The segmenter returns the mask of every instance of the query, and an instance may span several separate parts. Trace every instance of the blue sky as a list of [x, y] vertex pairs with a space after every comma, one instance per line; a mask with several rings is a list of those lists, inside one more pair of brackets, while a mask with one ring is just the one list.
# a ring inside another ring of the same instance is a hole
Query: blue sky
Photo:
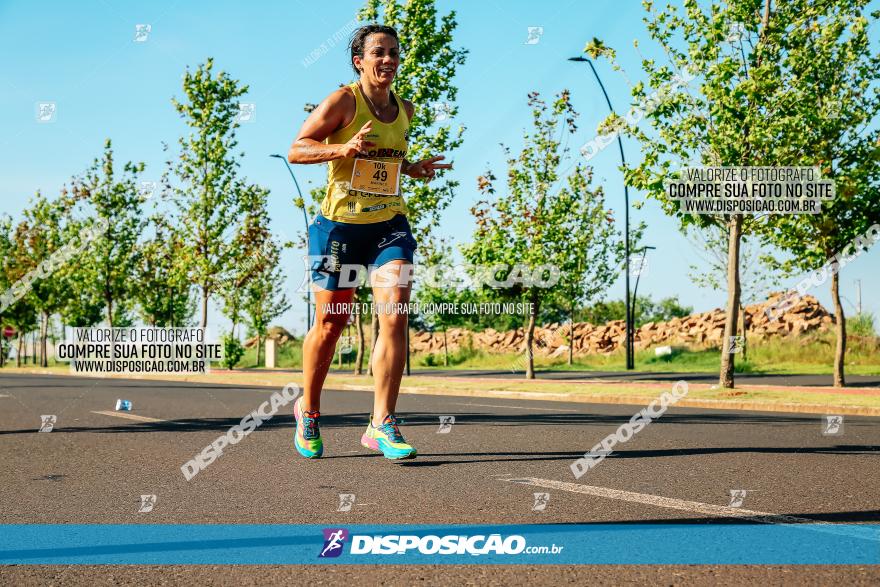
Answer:
[[[144, 180], [157, 180], [162, 172], [162, 141], [174, 145], [184, 129], [170, 101], [180, 96], [183, 70], [213, 56], [216, 66], [251, 87], [245, 101], [256, 104], [256, 120], [239, 128], [239, 146], [246, 154], [241, 171], [252, 181], [271, 188], [270, 209], [274, 231], [293, 237], [302, 227], [302, 215], [292, 204], [293, 186], [282, 163], [267, 155], [285, 152], [305, 117], [304, 103], [320, 101], [340, 84], [353, 80], [344, 41], [309, 66], [302, 60], [341, 29], [348, 29], [361, 1], [306, 2], [129, 2], [84, 0], [79, 3], [0, 1], [0, 53], [6, 56], [0, 68], [0, 211], [18, 218], [36, 189], [53, 196], [72, 175], [83, 171], [101, 151], [105, 137], [113, 139], [117, 162], [133, 160], [147, 163]], [[638, 37], [643, 55], [658, 55], [644, 31], [640, 1], [437, 2], [441, 14], [455, 9], [459, 23], [454, 43], [471, 51], [457, 78], [459, 114], [454, 121], [467, 126], [464, 145], [451, 156], [461, 188], [444, 216], [442, 230], [460, 244], [469, 240], [474, 226], [468, 209], [478, 197], [475, 178], [489, 166], [502, 178], [505, 170], [499, 142], [517, 148], [531, 117], [525, 99], [533, 89], [548, 97], [567, 87], [580, 116], [576, 148], [594, 136], [596, 125], [608, 113], [603, 98], [586, 65], [567, 62], [595, 35], [614, 48], [630, 81], [642, 79], [632, 41]], [[703, 256], [678, 231], [676, 221], [664, 215], [650, 199], [641, 210], [632, 210], [631, 219], [648, 223], [643, 243], [655, 246], [638, 290], [657, 298], [675, 295], [700, 312], [725, 305], [725, 292], [695, 287], [688, 276], [689, 264], [701, 264]], [[845, 268], [840, 282], [848, 313], [856, 299], [854, 281], [861, 280], [863, 308], [880, 315], [880, 247], [876, 247]], [[623, 193], [617, 150], [608, 148], [590, 162], [595, 165], [595, 182], [605, 186], [607, 201], [622, 226]], [[277, 322], [302, 333], [306, 313], [293, 289], [302, 281], [301, 251], [288, 251], [283, 259], [294, 308]], [[625, 76], [600, 63], [600, 72], [617, 110], [628, 108], [628, 85]], [[323, 183], [327, 171], [324, 165], [295, 167], [303, 189]], [[58, 114], [54, 123], [38, 124], [34, 113], [37, 102], [56, 102]], [[134, 42], [136, 24], [151, 25], [146, 42]], [[526, 44], [528, 27], [544, 27], [538, 44]], [[623, 298], [623, 277], [606, 293], [609, 298]], [[811, 292], [830, 308], [827, 284]], [[639, 160], [635, 142], [624, 143], [629, 161]], [[223, 327], [227, 321], [212, 308], [210, 325]], [[803, 276], [784, 281], [790, 287]], [[631, 191], [631, 200], [644, 199]]]

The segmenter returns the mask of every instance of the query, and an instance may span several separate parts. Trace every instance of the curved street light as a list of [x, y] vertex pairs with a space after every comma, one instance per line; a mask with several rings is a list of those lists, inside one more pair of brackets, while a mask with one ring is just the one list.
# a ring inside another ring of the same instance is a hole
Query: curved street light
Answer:
[[[297, 180], [287, 159], [283, 156], [279, 154], [271, 154], [270, 157], [279, 159], [284, 162], [297, 190], [299, 198], [302, 203], [301, 209], [303, 213], [305, 227], [306, 243], [308, 252], [309, 240], [308, 232], [309, 220], [305, 207], [305, 203]], [[310, 329], [312, 324], [311, 313], [311, 292], [310, 287], [307, 287], [307, 319], [306, 332]], [[310, 271], [308, 265], [305, 270]]]
[[[634, 370], [633, 320], [630, 291], [630, 242], [629, 219], [629, 207], [628, 186], [624, 181], [625, 203], [625, 274], [626, 298], [625, 302], [626, 322], [626, 370]], [[615, 113], [605, 88], [591, 60], [582, 56], [570, 58], [567, 60], [577, 62], [586, 62], [590, 67], [601, 89], [611, 114]], [[626, 165], [622, 141], [619, 132], [617, 138], [622, 166]]]

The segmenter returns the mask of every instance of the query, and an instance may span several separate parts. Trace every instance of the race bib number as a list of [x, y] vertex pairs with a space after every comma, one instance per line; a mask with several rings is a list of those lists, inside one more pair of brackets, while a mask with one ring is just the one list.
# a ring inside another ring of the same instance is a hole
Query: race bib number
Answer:
[[351, 189], [368, 193], [389, 196], [398, 195], [401, 163], [355, 158], [351, 183]]

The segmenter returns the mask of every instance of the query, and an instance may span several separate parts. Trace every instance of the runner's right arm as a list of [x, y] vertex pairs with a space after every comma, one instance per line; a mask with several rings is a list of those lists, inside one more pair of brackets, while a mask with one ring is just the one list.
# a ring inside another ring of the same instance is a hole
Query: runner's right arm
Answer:
[[307, 164], [322, 163], [333, 160], [355, 156], [366, 151], [368, 147], [376, 144], [364, 139], [365, 135], [372, 129], [370, 120], [345, 144], [324, 144], [324, 140], [338, 129], [342, 128], [354, 118], [355, 104], [354, 96], [341, 87], [323, 101], [318, 107], [313, 110], [302, 126], [288, 153], [288, 161], [292, 163]]

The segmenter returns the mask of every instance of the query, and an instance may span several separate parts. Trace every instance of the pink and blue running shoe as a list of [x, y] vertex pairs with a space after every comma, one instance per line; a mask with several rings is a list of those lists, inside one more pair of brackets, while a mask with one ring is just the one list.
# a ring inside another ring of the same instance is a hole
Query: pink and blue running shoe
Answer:
[[366, 431], [362, 436], [361, 444], [365, 447], [382, 452], [387, 459], [398, 460], [416, 458], [417, 450], [406, 442], [398, 427], [397, 421], [394, 415], [387, 415], [380, 426], [376, 427], [372, 426], [372, 413]]
[[302, 396], [296, 400], [294, 407], [294, 416], [296, 421], [295, 444], [297, 451], [304, 457], [312, 459], [321, 457], [323, 452], [323, 442], [320, 435], [319, 420], [321, 414], [317, 411], [303, 411], [301, 407]]

